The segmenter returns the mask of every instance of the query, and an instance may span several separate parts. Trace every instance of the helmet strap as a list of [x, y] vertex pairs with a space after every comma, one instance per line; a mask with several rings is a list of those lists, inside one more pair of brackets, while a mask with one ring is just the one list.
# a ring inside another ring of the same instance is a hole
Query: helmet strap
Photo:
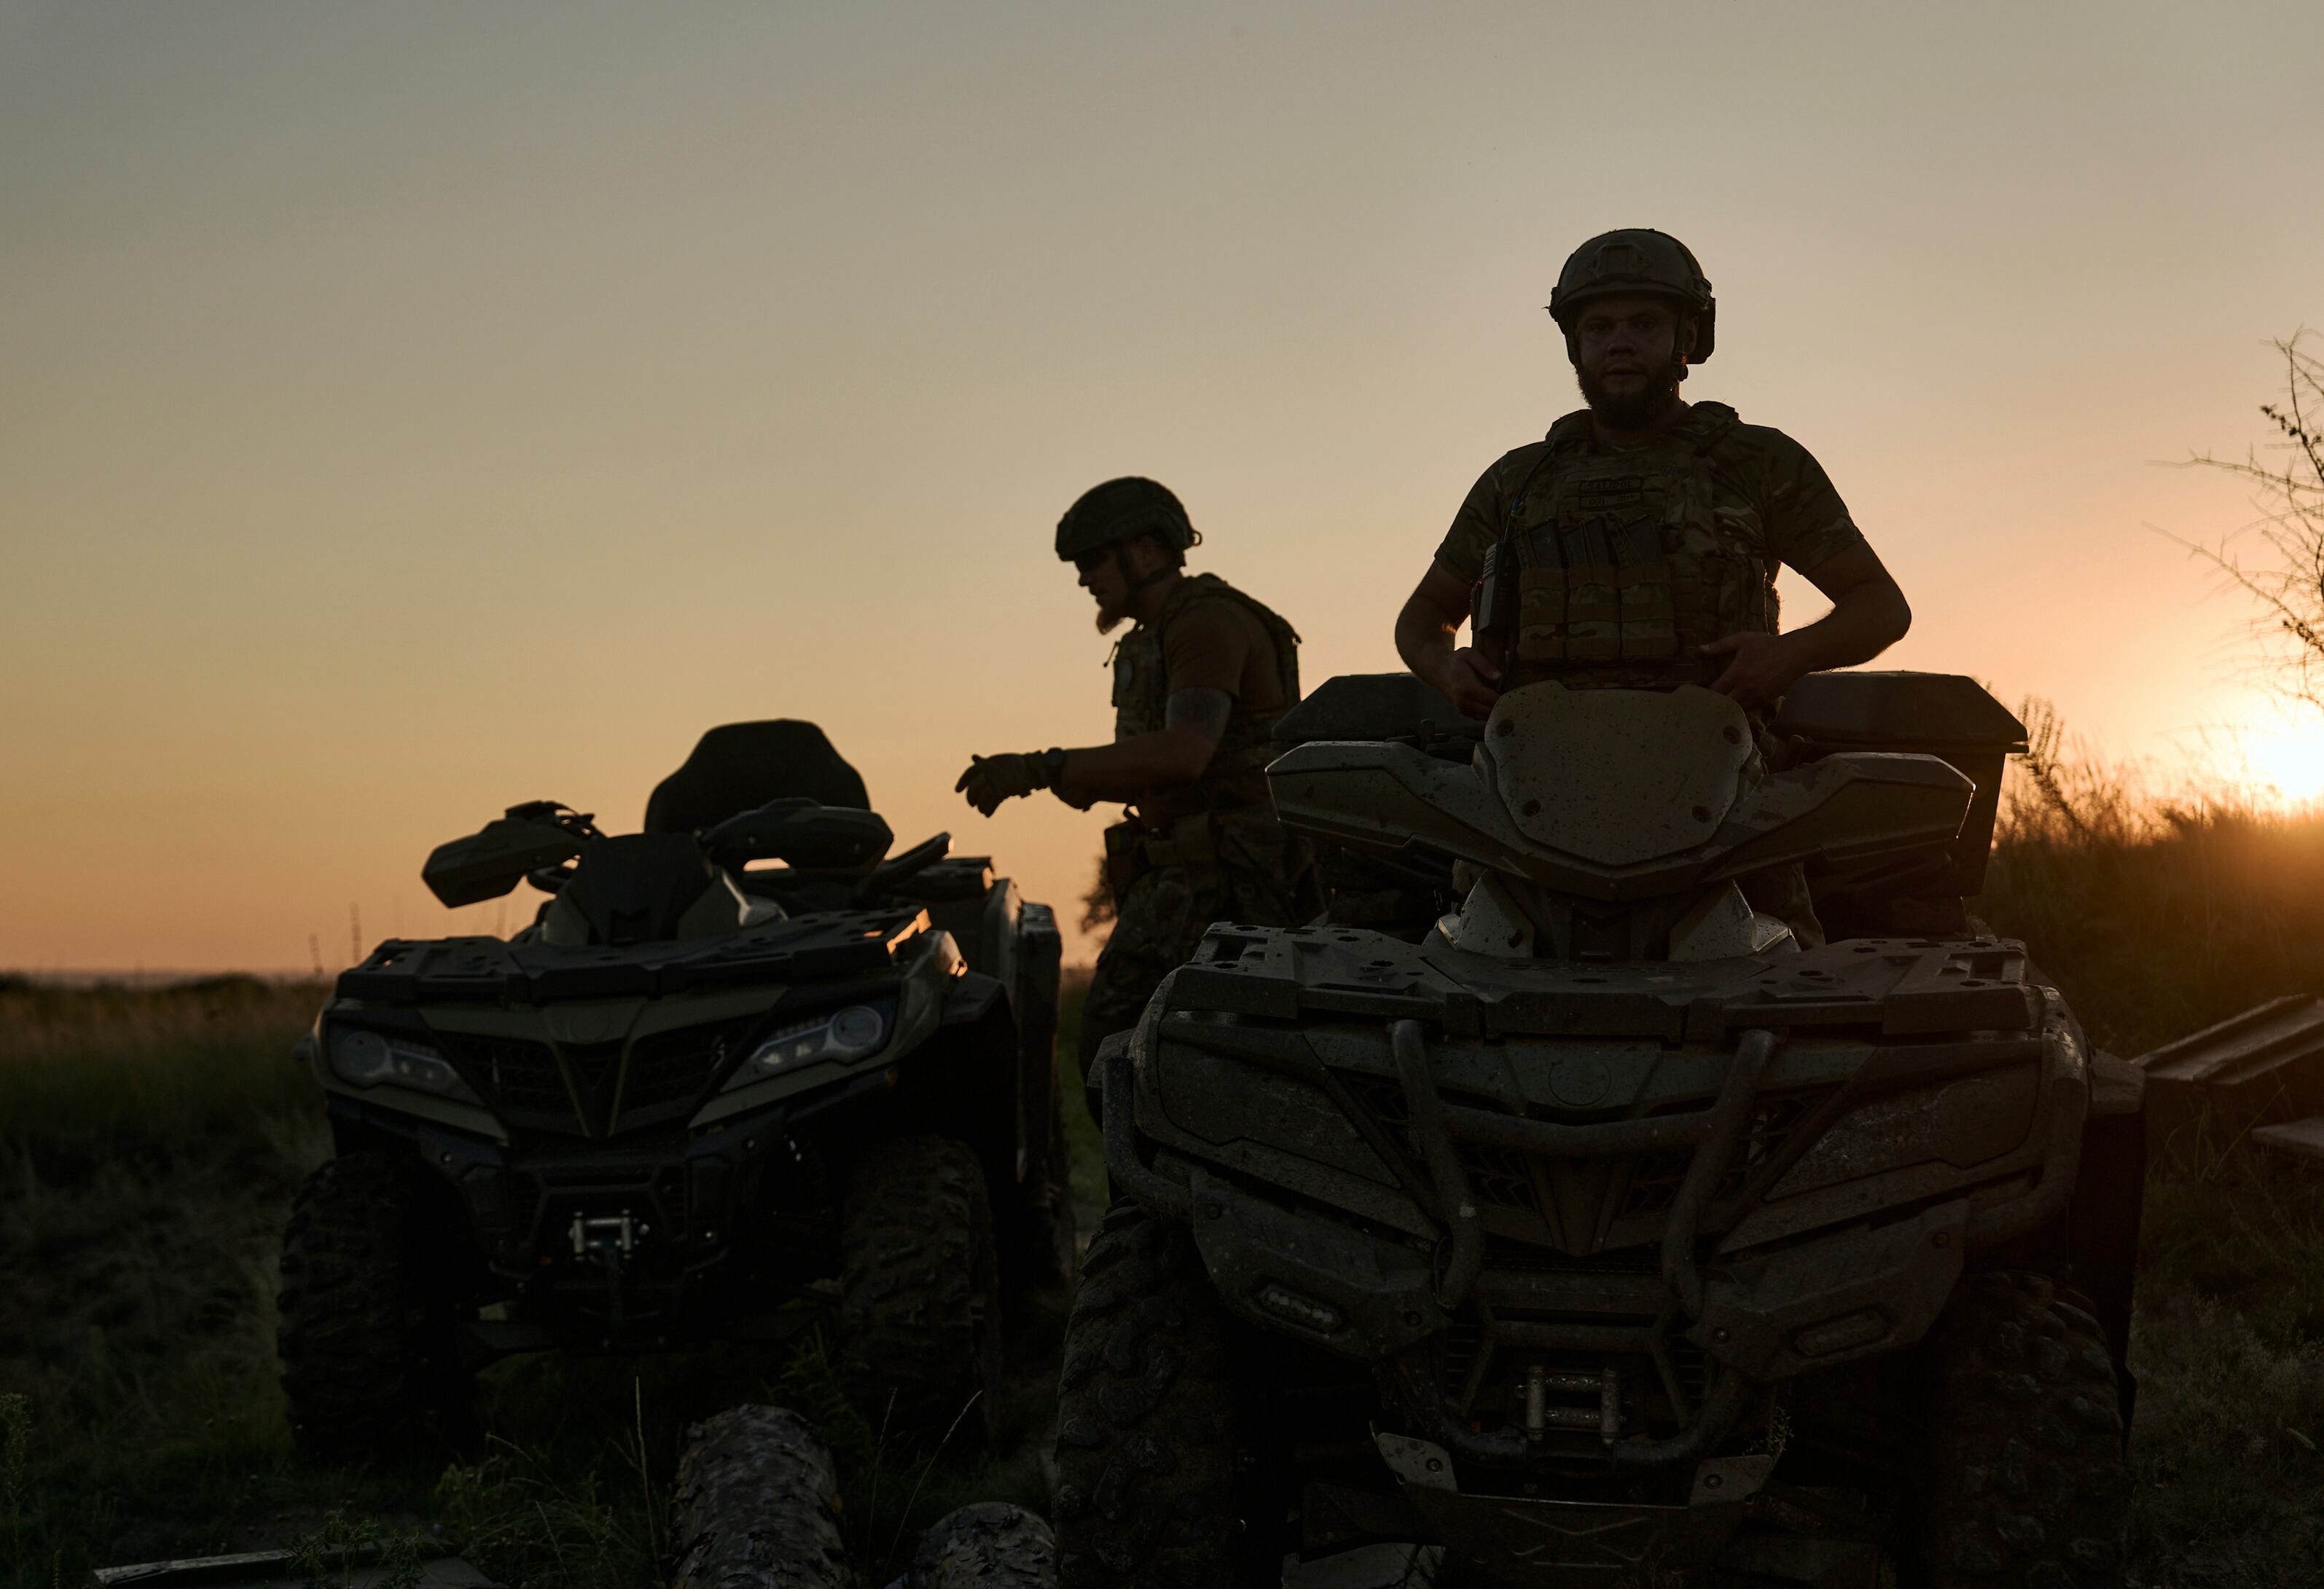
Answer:
[[1127, 556], [1128, 540], [1114, 542], [1113, 556], [1116, 567], [1122, 578], [1126, 591], [1133, 593], [1162, 580], [1176, 570], [1173, 565], [1166, 562], [1142, 576], [1135, 573]]

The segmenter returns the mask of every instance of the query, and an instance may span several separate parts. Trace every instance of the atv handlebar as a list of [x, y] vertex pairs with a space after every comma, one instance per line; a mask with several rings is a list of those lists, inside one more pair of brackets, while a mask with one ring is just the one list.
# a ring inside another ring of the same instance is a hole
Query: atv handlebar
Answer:
[[859, 884], [854, 896], [855, 902], [860, 904], [899, 884], [949, 855], [950, 837], [949, 832], [940, 832], [899, 854], [884, 860]]
[[796, 868], [816, 869], [852, 868], [871, 862], [885, 852], [893, 837], [886, 822], [872, 811], [826, 806], [805, 798], [783, 798], [736, 814], [695, 835], [702, 850], [716, 865], [738, 867], [753, 859], [779, 859]]

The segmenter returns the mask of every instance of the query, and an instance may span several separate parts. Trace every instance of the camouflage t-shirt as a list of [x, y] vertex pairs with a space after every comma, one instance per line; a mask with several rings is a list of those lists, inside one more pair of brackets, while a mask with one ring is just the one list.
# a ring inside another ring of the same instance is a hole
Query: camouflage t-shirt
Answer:
[[[1720, 483], [1730, 485], [1719, 507], [1747, 510], [1736, 519], [1766, 565], [1771, 580], [1777, 563], [1805, 572], [1840, 553], [1866, 543], [1825, 472], [1804, 446], [1775, 427], [1737, 423], [1728, 434]], [[1508, 520], [1512, 498], [1549, 445], [1545, 438], [1511, 450], [1483, 473], [1468, 495], [1437, 550], [1435, 562], [1465, 583], [1479, 578], [1486, 551], [1497, 540]], [[1660, 440], [1637, 448], [1609, 448], [1592, 439], [1582, 449], [1586, 456], [1648, 452], [1665, 445]], [[1538, 475], [1527, 494], [1547, 500]]]

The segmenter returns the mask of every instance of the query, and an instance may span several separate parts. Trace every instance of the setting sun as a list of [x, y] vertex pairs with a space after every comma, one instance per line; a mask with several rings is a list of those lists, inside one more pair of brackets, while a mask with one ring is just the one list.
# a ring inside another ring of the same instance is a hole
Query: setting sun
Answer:
[[2324, 797], [2324, 720], [2292, 723], [2273, 730], [2250, 730], [2244, 739], [2244, 750], [2255, 783], [2271, 787], [2284, 803], [2306, 805]]

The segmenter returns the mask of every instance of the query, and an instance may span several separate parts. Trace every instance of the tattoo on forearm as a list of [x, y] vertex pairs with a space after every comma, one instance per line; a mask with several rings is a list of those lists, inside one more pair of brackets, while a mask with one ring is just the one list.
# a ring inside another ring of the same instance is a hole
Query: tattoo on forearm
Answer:
[[1214, 744], [1222, 738], [1233, 707], [1233, 697], [1228, 691], [1207, 688], [1189, 688], [1171, 692], [1166, 702], [1165, 727], [1190, 726], [1199, 730]]

